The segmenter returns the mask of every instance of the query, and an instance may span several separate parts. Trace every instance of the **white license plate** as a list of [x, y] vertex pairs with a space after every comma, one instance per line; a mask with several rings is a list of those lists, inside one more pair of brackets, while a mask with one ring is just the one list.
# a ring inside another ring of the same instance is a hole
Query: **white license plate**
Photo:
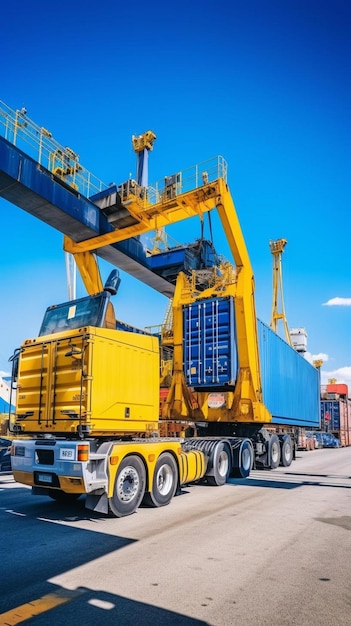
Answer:
[[75, 460], [75, 449], [71, 448], [65, 449], [66, 448], [61, 448], [59, 454], [60, 461], [61, 460]]
[[50, 483], [52, 483], [52, 476], [48, 474], [39, 474], [38, 476], [38, 480], [41, 482]]

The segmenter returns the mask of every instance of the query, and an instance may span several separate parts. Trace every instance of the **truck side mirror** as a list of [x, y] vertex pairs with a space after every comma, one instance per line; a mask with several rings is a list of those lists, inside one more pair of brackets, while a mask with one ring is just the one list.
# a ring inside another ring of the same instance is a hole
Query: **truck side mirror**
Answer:
[[118, 270], [116, 269], [112, 270], [104, 286], [104, 291], [108, 292], [112, 295], [116, 295], [117, 292], [121, 281]]

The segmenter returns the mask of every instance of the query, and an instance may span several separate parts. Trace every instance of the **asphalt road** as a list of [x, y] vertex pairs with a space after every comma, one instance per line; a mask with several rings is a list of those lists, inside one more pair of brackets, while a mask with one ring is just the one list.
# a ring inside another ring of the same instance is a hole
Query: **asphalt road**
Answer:
[[351, 620], [351, 448], [300, 452], [290, 468], [279, 468], [273, 471], [254, 471], [246, 480], [234, 480], [220, 488], [198, 485], [188, 487], [166, 507], [155, 509], [141, 508], [135, 515], [113, 520], [84, 509], [84, 497], [67, 508], [46, 498], [31, 496], [29, 489], [14, 482], [11, 474], [0, 475], [0, 569], [1, 573], [0, 625], [28, 624], [58, 626], [83, 625], [147, 625], [278, 626], [350, 626]]

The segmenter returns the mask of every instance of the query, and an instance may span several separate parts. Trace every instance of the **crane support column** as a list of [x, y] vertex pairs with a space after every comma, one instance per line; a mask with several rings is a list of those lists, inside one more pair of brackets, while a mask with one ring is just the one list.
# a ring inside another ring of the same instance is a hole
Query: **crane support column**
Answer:
[[[273, 256], [273, 296], [271, 320], [270, 326], [276, 333], [278, 330], [278, 321], [281, 320], [283, 324], [286, 340], [288, 344], [292, 346], [292, 343], [288, 327], [286, 318], [283, 294], [282, 275], [282, 254], [287, 243], [287, 239], [280, 239], [275, 241], [270, 241], [270, 249]], [[279, 311], [279, 297], [280, 295], [281, 311]]]
[[[225, 267], [221, 267], [222, 283], [217, 283], [200, 293], [193, 289], [183, 273], [179, 274], [173, 301], [174, 355], [174, 378], [167, 400], [163, 406], [163, 417], [167, 419], [176, 419], [205, 420], [231, 422], [246, 421], [271, 422], [271, 415], [263, 403], [261, 382], [256, 311], [254, 297], [255, 284], [251, 264], [239, 221], [229, 189], [223, 179], [219, 179], [214, 183], [215, 191], [213, 197], [232, 253], [236, 268], [235, 275], [228, 278]], [[224, 404], [219, 408], [212, 408], [209, 399], [212, 392], [197, 390], [195, 394], [196, 402], [189, 392], [184, 391], [185, 386], [183, 369], [184, 351], [183, 307], [218, 296], [232, 298], [234, 302], [238, 361], [238, 375], [234, 386], [223, 394]], [[194, 204], [197, 200], [197, 212], [209, 210], [209, 201], [205, 189], [203, 198], [199, 193], [193, 198]]]

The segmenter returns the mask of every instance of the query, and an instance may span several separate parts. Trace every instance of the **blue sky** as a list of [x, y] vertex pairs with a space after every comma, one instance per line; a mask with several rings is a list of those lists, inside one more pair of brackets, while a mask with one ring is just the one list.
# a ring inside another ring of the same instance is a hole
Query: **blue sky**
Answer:
[[[130, 136], [152, 129], [158, 135], [148, 163], [150, 182], [220, 154], [228, 161], [228, 179], [255, 274], [257, 317], [270, 322], [272, 294], [272, 259], [268, 241], [284, 237], [288, 240], [283, 256], [284, 297], [288, 326], [306, 328], [310, 358], [323, 358], [322, 383], [332, 377], [351, 386], [351, 264], [349, 258], [350, 239], [351, 93], [351, 3], [345, 0], [219, 0], [216, 4], [196, 1], [175, 3], [101, 1], [94, 6], [80, 0], [51, 5], [40, 1], [3, 8], [1, 42], [2, 70], [0, 99], [13, 109], [25, 106], [30, 118], [51, 131], [56, 141], [77, 151], [84, 166], [105, 182], [124, 182], [137, 167]], [[2, 301], [0, 313], [0, 372], [9, 372], [8, 358], [23, 339], [37, 334], [45, 307], [68, 298], [62, 235], [1, 198], [0, 290]], [[122, 272], [122, 283], [115, 302], [118, 318], [141, 327], [162, 322], [167, 300]], [[183, 242], [191, 242], [200, 235], [200, 227], [192, 223], [182, 228]], [[216, 227], [213, 239], [218, 252], [227, 254], [226, 241]], [[105, 279], [111, 267], [101, 263], [101, 273]], [[76, 295], [84, 295], [81, 284]]]

